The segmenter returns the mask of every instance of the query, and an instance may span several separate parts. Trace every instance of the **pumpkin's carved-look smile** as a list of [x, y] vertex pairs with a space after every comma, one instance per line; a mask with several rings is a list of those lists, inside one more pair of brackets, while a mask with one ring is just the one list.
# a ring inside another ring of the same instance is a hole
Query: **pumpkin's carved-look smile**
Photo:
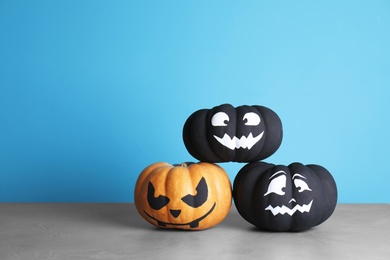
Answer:
[[292, 208], [290, 208], [284, 205], [280, 206], [273, 207], [270, 205], [264, 209], [266, 210], [270, 210], [275, 217], [278, 213], [279, 214], [283, 215], [287, 213], [288, 214], [291, 216], [297, 211], [302, 212], [300, 213], [308, 212], [310, 211], [313, 200], [310, 200], [312, 201], [308, 204], [299, 205], [297, 204]]
[[199, 218], [187, 223], [169, 223], [161, 221], [148, 214], [144, 209], [144, 211], [147, 216], [156, 221], [157, 221], [157, 224], [162, 227], [166, 227], [167, 225], [178, 226], [185, 226], [189, 225], [191, 229], [192, 228], [196, 228], [199, 226], [199, 222], [204, 219], [215, 209], [216, 203], [215, 201], [214, 203], [210, 210], [205, 214]]
[[247, 137], [243, 136], [239, 138], [235, 136], [231, 138], [225, 133], [223, 137], [222, 138], [215, 135], [214, 136], [215, 139], [220, 143], [226, 147], [232, 150], [241, 148], [246, 149], [251, 149], [262, 137], [264, 133], [264, 131], [257, 135], [255, 138], [251, 132]]

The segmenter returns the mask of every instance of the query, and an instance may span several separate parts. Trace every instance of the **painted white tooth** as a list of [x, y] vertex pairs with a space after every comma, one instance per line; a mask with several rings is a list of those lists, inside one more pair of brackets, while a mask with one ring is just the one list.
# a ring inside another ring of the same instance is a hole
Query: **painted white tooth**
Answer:
[[[245, 148], [251, 149], [262, 137], [264, 133], [264, 130], [263, 132], [258, 135], [259, 136], [253, 137], [252, 133], [250, 133], [246, 139], [247, 143], [248, 142], [245, 146], [246, 146]], [[242, 147], [244, 146], [243, 144]]]
[[[236, 142], [236, 147], [237, 149], [241, 147], [245, 149], [247, 147], [246, 142], [247, 144], [247, 138], [244, 136], [242, 136], [239, 140], [237, 137]], [[251, 132], [248, 136], [248, 139], [249, 137], [251, 134]]]
[[238, 139], [235, 135], [233, 138], [235, 142], [235, 145], [236, 149], [240, 149], [238, 148], [242, 147], [241, 144], [241, 140], [243, 138], [245, 138], [243, 135], [241, 139], [240, 139]]
[[219, 136], [214, 135], [214, 138], [220, 143], [226, 147], [232, 150], [236, 149], [235, 148], [235, 144], [234, 140], [230, 138], [226, 133], [223, 137], [224, 138], [217, 137]]

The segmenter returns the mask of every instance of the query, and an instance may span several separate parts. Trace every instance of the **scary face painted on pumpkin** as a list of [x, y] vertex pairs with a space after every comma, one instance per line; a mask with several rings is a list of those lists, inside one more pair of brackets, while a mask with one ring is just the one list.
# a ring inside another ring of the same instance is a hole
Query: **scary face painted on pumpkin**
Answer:
[[230, 182], [228, 177], [222, 168], [216, 165], [208, 163], [203, 163], [175, 166], [164, 163], [157, 163], [146, 168], [140, 175], [137, 181], [135, 192], [135, 203], [138, 211], [142, 217], [152, 224], [162, 228], [186, 229], [193, 230], [200, 230], [212, 227], [222, 221], [227, 214], [230, 208], [232, 195]]
[[230, 161], [241, 162], [247, 162], [261, 160], [271, 155], [279, 148], [282, 138], [282, 125], [280, 119], [274, 111], [262, 106], [240, 106], [236, 108], [228, 104], [224, 104], [210, 109], [205, 109], [199, 110], [192, 114], [187, 120], [183, 129], [183, 139], [187, 149], [194, 157], [202, 161], [215, 162], [226, 162]]
[[[300, 193], [307, 193], [312, 191], [307, 183], [307, 178], [300, 174], [296, 173], [293, 175], [289, 181], [289, 186], [293, 190], [290, 192], [287, 191], [287, 174], [284, 170], [280, 170], [272, 175], [269, 179], [270, 181], [268, 186], [267, 191], [263, 196], [278, 196], [286, 198], [283, 205], [268, 205], [264, 210], [268, 210], [275, 216], [279, 214], [283, 215], [287, 214], [291, 216], [296, 213], [301, 213], [310, 212], [313, 201], [307, 194], [303, 194], [306, 196], [300, 196]], [[300, 199], [309, 201], [311, 202], [299, 204]], [[286, 195], [287, 192], [293, 196]], [[296, 198], [299, 198], [297, 202]]]
[[[154, 210], [159, 210], [165, 207], [169, 208], [169, 213], [173, 218], [177, 219], [181, 214], [182, 210], [187, 211], [191, 211], [191, 208], [195, 209], [200, 207], [207, 202], [208, 198], [208, 186], [203, 176], [196, 187], [196, 194], [188, 194], [180, 198], [183, 203], [178, 208], [173, 208], [168, 205], [171, 200], [168, 196], [160, 195], [157, 197], [155, 197], [155, 189], [152, 183], [150, 181], [148, 184], [147, 200], [151, 209]], [[175, 222], [177, 221], [168, 222], [158, 219], [147, 213], [148, 212], [144, 209], [145, 214], [152, 219], [156, 221], [159, 226], [164, 227], [168, 225], [173, 226], [188, 226], [191, 228], [196, 228], [199, 226], [199, 222], [206, 218], [207, 216], [211, 214], [214, 209], [216, 205], [216, 202], [212, 203], [211, 201], [212, 205], [209, 210], [206, 211], [206, 213], [187, 222]]]
[[330, 217], [334, 210], [337, 202], [337, 189], [333, 178], [329, 172], [324, 168], [318, 165], [305, 165], [298, 163], [293, 163], [288, 166], [270, 164], [261, 162], [251, 163], [243, 167], [237, 175], [234, 181], [233, 191], [235, 204], [239, 212], [247, 221], [260, 228], [275, 231], [302, 231], [320, 224]]

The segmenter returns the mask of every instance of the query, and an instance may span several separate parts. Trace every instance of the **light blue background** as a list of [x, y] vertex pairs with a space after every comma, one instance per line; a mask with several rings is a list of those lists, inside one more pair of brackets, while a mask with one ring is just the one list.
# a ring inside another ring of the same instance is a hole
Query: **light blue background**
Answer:
[[[284, 126], [284, 138], [280, 149], [265, 161], [280, 164], [296, 162], [321, 164], [333, 174], [339, 188], [339, 203], [390, 203], [389, 139], [390, 127], [390, 1], [134, 1], [0, 1], [0, 202], [132, 202], [136, 178], [143, 168], [157, 161], [176, 163], [196, 160], [187, 153], [182, 140], [182, 127], [189, 114], [201, 108], [210, 108], [223, 103], [265, 105], [279, 114]], [[232, 179], [244, 164], [226, 163], [222, 165]]]

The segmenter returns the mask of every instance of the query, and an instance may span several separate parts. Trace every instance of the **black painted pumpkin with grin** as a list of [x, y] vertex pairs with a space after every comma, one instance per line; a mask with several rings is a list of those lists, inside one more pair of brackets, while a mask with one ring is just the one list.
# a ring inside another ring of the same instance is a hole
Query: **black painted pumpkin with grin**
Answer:
[[278, 115], [272, 110], [263, 106], [240, 106], [236, 108], [229, 104], [224, 104], [210, 109], [202, 109], [195, 112], [186, 120], [183, 129], [183, 140], [188, 152], [198, 160], [208, 162], [251, 162], [261, 160], [266, 158], [273, 154], [279, 147], [281, 143], [283, 134], [281, 121]]

